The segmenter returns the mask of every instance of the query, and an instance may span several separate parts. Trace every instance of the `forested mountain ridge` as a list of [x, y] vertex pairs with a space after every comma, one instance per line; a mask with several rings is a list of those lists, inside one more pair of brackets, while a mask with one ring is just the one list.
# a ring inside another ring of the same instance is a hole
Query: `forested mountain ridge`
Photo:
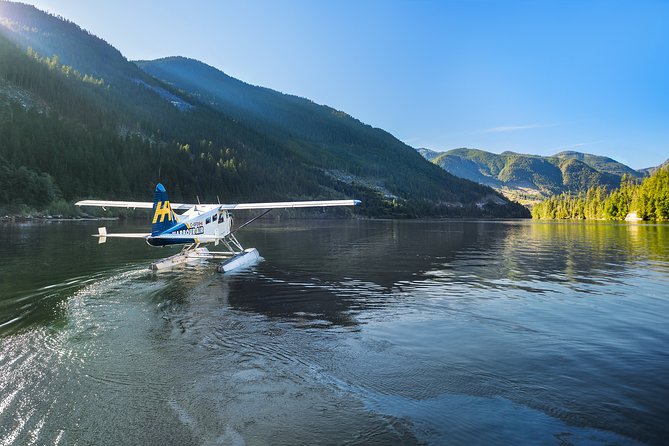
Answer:
[[643, 173], [635, 170], [624, 164], [607, 157], [572, 151], [564, 151], [551, 156], [560, 159], [575, 159], [584, 163], [596, 170], [603, 173], [607, 173], [621, 177], [626, 175], [632, 178], [641, 178], [645, 175]]
[[606, 157], [570, 151], [558, 153], [552, 156], [526, 155], [507, 151], [500, 154], [495, 154], [481, 150], [461, 148], [440, 153], [424, 149], [420, 152], [427, 159], [450, 173], [494, 188], [509, 197], [531, 205], [556, 194], [584, 192], [592, 187], [605, 187], [611, 190], [619, 186], [623, 175], [637, 179], [643, 177], [643, 173], [636, 171], [621, 163]]
[[0, 33], [31, 53], [43, 58], [54, 59], [57, 65], [70, 68], [69, 75], [75, 71], [90, 78], [103, 80], [107, 86], [114, 87], [116, 95], [125, 96], [126, 101], [134, 107], [141, 105], [142, 100], [146, 100], [147, 96], [143, 90], [161, 90], [163, 85], [131, 63], [115, 48], [103, 40], [64, 18], [52, 16], [26, 4], [4, 1], [0, 1]]
[[[417, 153], [384, 131], [371, 128], [341, 112], [302, 99], [267, 91], [298, 102], [300, 112], [310, 102], [316, 111], [305, 114], [311, 124], [291, 130], [290, 120], [267, 130], [249, 120], [244, 122], [192, 92], [184, 92], [145, 73], [105, 42], [72, 23], [23, 4], [2, 1], [0, 5], [0, 195], [0, 207], [11, 213], [23, 208], [63, 207], [79, 198], [96, 197], [146, 200], [157, 180], [165, 182], [174, 200], [193, 199], [197, 194], [202, 200], [245, 201], [352, 197], [364, 200], [355, 212], [371, 216], [470, 215], [528, 216], [518, 204], [509, 204], [490, 189], [454, 177], [423, 161]], [[318, 126], [318, 113], [332, 115], [336, 119]]]
[[[137, 61], [136, 64], [149, 74], [207, 104], [258, 132], [269, 135], [278, 140], [300, 161], [320, 168], [330, 175], [344, 181], [357, 181], [389, 197], [401, 197], [418, 192], [435, 200], [444, 200], [443, 188], [458, 195], [468, 194], [467, 201], [476, 198], [465, 190], [472, 186], [450, 175], [444, 177], [422, 159], [414, 150], [384, 130], [369, 126], [343, 112], [307, 99], [248, 84], [227, 75], [221, 71], [199, 61], [182, 57], [171, 57], [150, 61]], [[463, 203], [462, 198], [447, 198], [446, 201]]]

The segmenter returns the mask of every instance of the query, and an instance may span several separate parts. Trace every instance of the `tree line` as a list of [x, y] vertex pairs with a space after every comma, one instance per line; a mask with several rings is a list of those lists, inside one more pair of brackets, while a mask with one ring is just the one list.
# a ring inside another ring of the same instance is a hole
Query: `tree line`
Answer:
[[626, 175], [622, 177], [620, 187], [611, 191], [602, 186], [590, 187], [586, 192], [575, 195], [565, 193], [553, 196], [533, 207], [531, 216], [535, 219], [584, 219], [607, 220], [624, 220], [628, 214], [635, 212], [637, 217], [643, 220], [669, 221], [669, 166], [657, 170], [650, 176], [639, 182]]

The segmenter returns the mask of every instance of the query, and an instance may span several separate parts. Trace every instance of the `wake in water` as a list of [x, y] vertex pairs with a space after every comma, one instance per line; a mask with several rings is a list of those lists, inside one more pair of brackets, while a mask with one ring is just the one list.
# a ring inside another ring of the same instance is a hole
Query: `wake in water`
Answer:
[[[33, 323], [31, 328], [0, 338], [0, 392], [0, 444], [57, 444], [64, 440], [70, 442], [80, 437], [81, 422], [86, 416], [79, 398], [83, 399], [84, 405], [100, 403], [91, 367], [99, 359], [109, 354], [107, 339], [114, 330], [121, 328], [119, 306], [123, 306], [124, 296], [145, 296], [154, 292], [162, 286], [160, 281], [150, 280], [150, 273], [143, 268], [114, 272], [110, 276], [100, 279], [101, 275], [74, 278], [59, 284], [46, 286], [20, 298], [31, 300], [34, 305], [41, 305], [43, 300], [59, 298], [53, 311], [59, 315], [55, 324], [43, 325]], [[74, 289], [78, 290], [68, 297], [63, 296]], [[26, 306], [26, 312], [30, 313], [31, 307]]]

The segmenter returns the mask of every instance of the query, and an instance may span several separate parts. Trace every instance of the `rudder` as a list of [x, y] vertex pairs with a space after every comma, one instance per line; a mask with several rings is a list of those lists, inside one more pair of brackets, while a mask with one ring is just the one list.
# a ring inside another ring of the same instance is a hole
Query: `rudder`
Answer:
[[175, 225], [174, 215], [170, 205], [166, 190], [162, 184], [158, 183], [155, 188], [152, 218], [152, 231], [151, 235], [155, 236], [160, 234]]

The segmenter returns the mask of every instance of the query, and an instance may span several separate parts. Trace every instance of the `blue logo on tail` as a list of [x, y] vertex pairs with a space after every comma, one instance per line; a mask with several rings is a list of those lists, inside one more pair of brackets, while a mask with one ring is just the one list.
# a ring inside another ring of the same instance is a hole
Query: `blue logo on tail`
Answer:
[[152, 224], [152, 237], [160, 234], [172, 227], [176, 223], [174, 217], [166, 191], [164, 187], [161, 183], [158, 183], [155, 190], [154, 197]]

